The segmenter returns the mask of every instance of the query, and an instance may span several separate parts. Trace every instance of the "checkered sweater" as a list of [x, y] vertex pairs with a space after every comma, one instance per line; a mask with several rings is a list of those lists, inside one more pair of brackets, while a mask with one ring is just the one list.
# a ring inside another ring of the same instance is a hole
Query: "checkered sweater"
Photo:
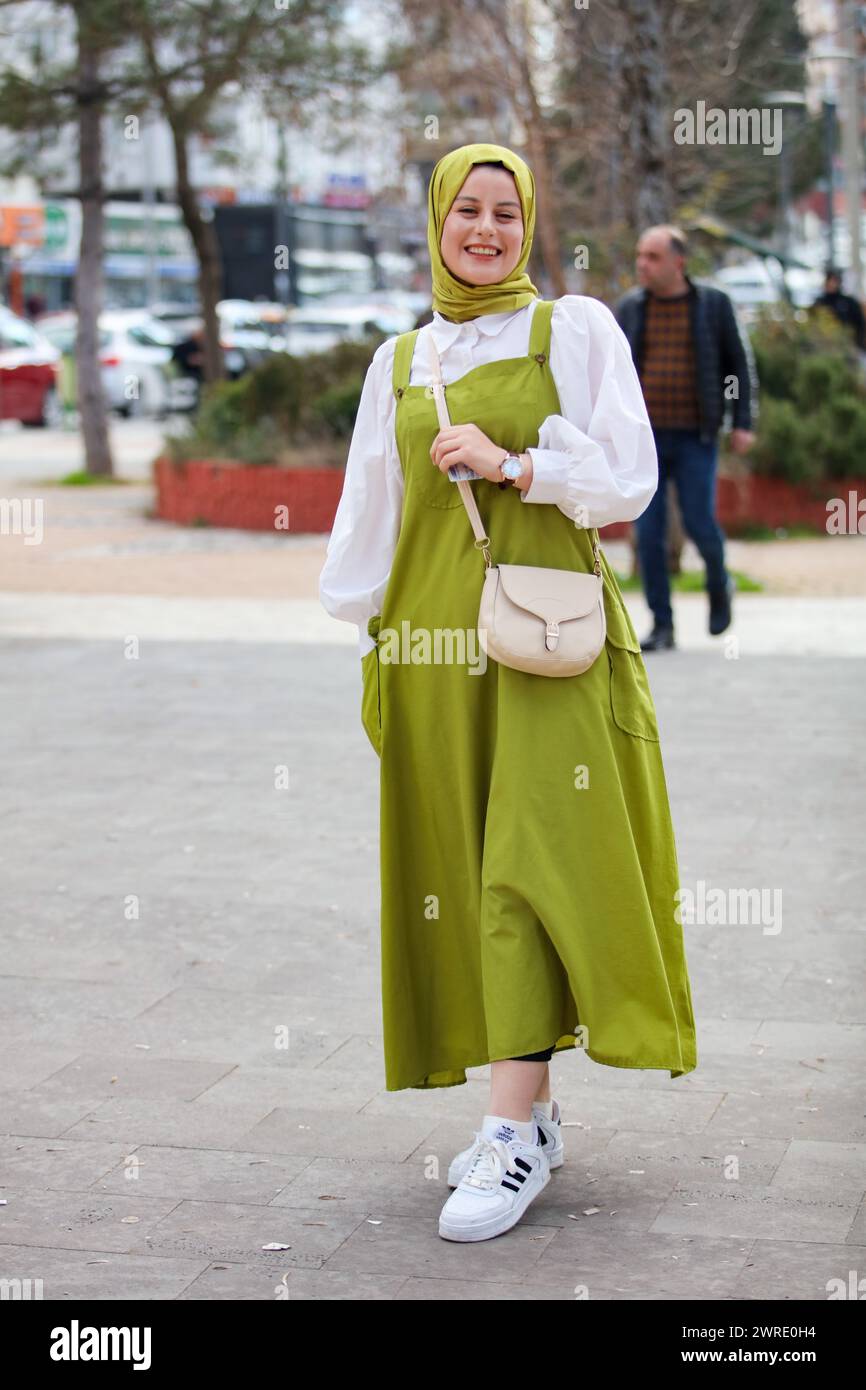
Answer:
[[647, 302], [642, 362], [639, 374], [650, 421], [654, 428], [698, 429], [699, 409], [696, 386], [695, 356], [690, 326], [689, 297], [687, 293], [672, 299], [661, 299], [649, 294]]
[[[730, 298], [718, 288], [685, 276], [692, 291], [693, 355], [700, 423], [699, 436], [706, 442], [713, 442], [729, 412], [732, 428], [751, 429], [757, 417], [757, 374], [748, 334], [741, 332]], [[619, 299], [613, 311], [630, 345], [634, 362], [640, 376], [644, 359], [644, 349], [646, 310], [651, 297], [643, 287], [634, 287]], [[725, 392], [732, 378], [738, 383], [738, 392]]]

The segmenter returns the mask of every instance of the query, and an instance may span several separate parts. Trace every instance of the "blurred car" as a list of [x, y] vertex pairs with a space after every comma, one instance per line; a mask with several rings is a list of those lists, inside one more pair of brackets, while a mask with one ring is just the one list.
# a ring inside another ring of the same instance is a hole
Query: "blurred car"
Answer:
[[[195, 385], [178, 373], [172, 358], [172, 348], [176, 339], [176, 332], [152, 316], [147, 309], [105, 311], [98, 318], [98, 339], [103, 386], [109, 408], [125, 416], [163, 416], [169, 412], [188, 410], [194, 406], [196, 397]], [[70, 312], [48, 315], [39, 320], [39, 329], [66, 356], [74, 358], [77, 314]], [[130, 385], [135, 385], [136, 395], [130, 395]]]
[[[377, 332], [387, 337], [412, 330], [417, 315], [412, 306], [418, 297], [399, 292], [364, 294], [346, 291], [314, 304], [294, 308], [274, 301], [224, 299], [217, 304], [221, 342], [224, 351], [227, 374], [233, 379], [262, 364], [271, 353], [283, 351], [300, 356], [327, 350], [342, 340], [361, 341], [367, 334]], [[175, 339], [187, 338], [202, 326], [201, 314], [189, 316], [187, 306], [158, 306], [156, 312], [175, 333]]]
[[[246, 300], [228, 299], [218, 302], [217, 308], [220, 324], [220, 335], [225, 354], [226, 366], [230, 376], [235, 377], [263, 363], [271, 352], [283, 349], [283, 337], [272, 332], [273, 316], [273, 306]], [[268, 316], [262, 314], [266, 308]]]
[[286, 350], [292, 355], [301, 356], [327, 350], [342, 341], [361, 341], [370, 334], [380, 333], [387, 337], [410, 331], [414, 325], [416, 315], [406, 305], [365, 300], [360, 303], [328, 303], [292, 309], [289, 313]]
[[63, 414], [58, 377], [61, 353], [37, 328], [4, 306], [0, 305], [0, 419], [18, 420], [26, 426], [57, 427], [62, 423]]
[[195, 300], [159, 301], [146, 306], [152, 316], [168, 323], [187, 320], [198, 317], [200, 313], [199, 303]]
[[799, 308], [809, 307], [823, 293], [824, 285], [824, 271], [819, 267], [809, 269], [793, 267], [786, 272], [786, 280], [794, 305]]
[[[154, 318], [147, 309], [103, 312], [99, 321], [100, 334], [105, 333], [107, 340], [100, 353], [109, 404], [123, 415], [163, 415], [169, 412], [191, 409], [195, 402], [195, 391], [189, 380], [176, 371], [171, 354], [175, 339], [174, 331]], [[132, 376], [137, 378], [138, 395], [129, 400], [126, 386]]]
[[[285, 322], [285, 308], [281, 305], [268, 302], [236, 299], [218, 301], [217, 311], [226, 372], [233, 379], [261, 364], [271, 352], [283, 350], [282, 336]], [[188, 338], [202, 327], [203, 320], [200, 306], [184, 304], [158, 304], [150, 311], [174, 334], [174, 343]]]
[[299, 303], [305, 307], [324, 302], [336, 294], [347, 293], [373, 294], [375, 283], [375, 268], [373, 258], [362, 252], [325, 250], [312, 248], [301, 248], [292, 252]]
[[289, 307], [276, 301], [254, 301], [251, 306], [257, 317], [257, 321], [263, 331], [267, 333], [271, 341], [271, 349], [275, 351], [285, 351], [285, 344], [289, 314]]
[[710, 278], [710, 282], [729, 296], [743, 324], [752, 323], [760, 306], [778, 303], [781, 297], [779, 285], [763, 260], [753, 259], [747, 262], [721, 267]]
[[[710, 282], [727, 293], [745, 324], [752, 324], [760, 307], [783, 303], [781, 270], [776, 262], [771, 268], [765, 260], [754, 258], [745, 262], [720, 268], [710, 278]], [[823, 282], [820, 270], [791, 267], [786, 272], [785, 279], [794, 307], [807, 307], [821, 292]]]

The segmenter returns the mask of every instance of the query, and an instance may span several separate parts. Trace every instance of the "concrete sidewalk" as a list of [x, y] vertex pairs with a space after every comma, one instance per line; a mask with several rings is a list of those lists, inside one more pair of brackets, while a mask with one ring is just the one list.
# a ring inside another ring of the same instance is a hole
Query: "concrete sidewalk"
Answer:
[[[0, 634], [11, 637], [123, 640], [130, 633], [151, 641], [333, 644], [358, 649], [357, 627], [330, 618], [317, 599], [262, 599], [179, 597], [121, 594], [53, 594], [0, 592]], [[748, 593], [736, 595], [733, 627], [719, 638], [707, 633], [707, 601], [703, 594], [676, 594], [673, 598], [677, 644], [680, 652], [706, 652], [723, 661], [766, 655], [866, 658], [866, 598], [787, 598]], [[649, 630], [652, 618], [641, 596], [627, 593], [624, 597], [639, 637]], [[651, 656], [654, 664], [671, 659], [669, 652]]]
[[[685, 927], [698, 1030], [698, 1069], [685, 1077], [599, 1066], [577, 1051], [552, 1062], [553, 1091], [564, 1107], [566, 1164], [506, 1237], [462, 1247], [436, 1234], [449, 1159], [469, 1141], [487, 1105], [486, 1067], [448, 1091], [384, 1091], [378, 960], [378, 763], [359, 724], [360, 680], [353, 628], [344, 640], [290, 639], [292, 625], [239, 635], [241, 612], [210, 599], [214, 628], [192, 614], [168, 629], [170, 606], [128, 609], [89, 629], [46, 590], [42, 610], [22, 603], [18, 627], [0, 643], [4, 841], [3, 1084], [0, 1100], [0, 1278], [42, 1279], [45, 1299], [275, 1299], [515, 1300], [632, 1299], [828, 1299], [828, 1281], [866, 1270], [866, 1123], [863, 1102], [866, 1032], [863, 829], [864, 655], [724, 657], [721, 646], [658, 655], [650, 666], [685, 887], [782, 892], [780, 929], [755, 921]], [[792, 626], [822, 628], [826, 617], [789, 599]], [[124, 656], [123, 636], [142, 638], [137, 660]], [[15, 603], [6, 598], [1, 615], [12, 627]]]
[[[6, 480], [2, 489], [10, 504], [41, 504], [41, 536], [35, 545], [23, 534], [3, 535], [0, 547], [0, 636], [121, 640], [130, 632], [151, 640], [334, 643], [358, 648], [355, 627], [332, 620], [318, 602], [318, 578], [325, 558], [327, 535], [260, 533], [218, 528], [183, 528], [151, 517], [155, 494], [149, 485], [66, 487]], [[763, 543], [727, 541], [727, 564], [764, 584], [763, 591], [737, 594], [734, 627], [721, 639], [708, 636], [705, 594], [674, 594], [678, 645], [685, 651], [708, 651], [726, 660], [762, 655], [866, 657], [866, 536], [840, 536]], [[601, 539], [612, 567], [621, 574], [631, 573], [632, 554], [626, 541]], [[650, 616], [641, 593], [625, 593], [639, 635], [650, 629]], [[690, 542], [683, 551], [683, 568], [702, 570], [700, 558]], [[0, 439], [0, 463], [4, 448], [21, 447], [19, 439]], [[16, 471], [22, 468], [20, 453], [14, 454]]]

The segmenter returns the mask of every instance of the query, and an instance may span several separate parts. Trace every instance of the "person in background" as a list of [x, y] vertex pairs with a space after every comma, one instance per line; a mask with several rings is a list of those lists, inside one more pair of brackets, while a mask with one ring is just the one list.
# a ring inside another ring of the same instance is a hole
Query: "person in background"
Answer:
[[204, 348], [204, 327], [197, 327], [192, 330], [187, 337], [175, 344], [172, 349], [172, 358], [179, 368], [182, 374], [194, 378], [201, 387], [203, 376]]
[[667, 558], [667, 480], [675, 481], [684, 528], [704, 559], [709, 600], [709, 632], [716, 636], [730, 627], [733, 585], [724, 564], [724, 537], [715, 515], [715, 487], [718, 440], [729, 398], [734, 411], [730, 442], [735, 453], [744, 453], [752, 446], [752, 402], [757, 382], [750, 344], [740, 331], [731, 301], [722, 290], [691, 279], [686, 273], [687, 245], [685, 234], [678, 227], [663, 225], [648, 228], [639, 239], [636, 257], [638, 286], [628, 291], [615, 305], [614, 314], [629, 341], [653, 429], [658, 456], [659, 486], [648, 507], [636, 520], [639, 561], [646, 600], [655, 618], [652, 631], [640, 644], [644, 651], [672, 648], [675, 644]]
[[25, 300], [24, 309], [24, 315], [29, 321], [34, 323], [45, 313], [46, 307], [46, 299], [40, 294], [34, 293], [28, 295]]
[[856, 298], [843, 292], [841, 273], [833, 268], [828, 268], [825, 274], [824, 292], [814, 303], [813, 308], [823, 307], [829, 309], [840, 322], [851, 328], [856, 346], [862, 351], [866, 351], [866, 317], [860, 304]]

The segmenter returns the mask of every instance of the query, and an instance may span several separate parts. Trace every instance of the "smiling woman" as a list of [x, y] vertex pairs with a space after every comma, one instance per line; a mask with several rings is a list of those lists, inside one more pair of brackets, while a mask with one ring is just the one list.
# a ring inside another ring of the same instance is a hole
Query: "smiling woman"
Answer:
[[[615, 576], [602, 552], [606, 647], [582, 674], [553, 680], [491, 660], [482, 668], [437, 639], [476, 633], [485, 568], [449, 464], [473, 469], [472, 493], [498, 564], [591, 573], [598, 525], [634, 519], [648, 506], [659, 478], [652, 432], [628, 342], [608, 307], [583, 295], [543, 303], [527, 272], [535, 220], [535, 183], [527, 163], [505, 147], [483, 143], [452, 150], [433, 169], [427, 196], [433, 320], [380, 345], [367, 373], [319, 593], [331, 615], [358, 623], [362, 663], [362, 724], [380, 761], [381, 976], [386, 1090], [450, 1087], [467, 1083], [467, 1068], [491, 1065], [490, 1102], [474, 1142], [455, 1156], [447, 1173], [454, 1192], [440, 1212], [439, 1235], [455, 1241], [485, 1240], [514, 1226], [563, 1160], [560, 1110], [551, 1095], [548, 1061], [576, 1047], [606, 1066], [690, 1072], [696, 1065], [695, 1030], [681, 926], [674, 917], [678, 870], [655, 712], [641, 652]], [[435, 359], [440, 363], [451, 425], [440, 428], [430, 382]], [[395, 660], [391, 633], [408, 636]]]
[[441, 242], [442, 255], [457, 276], [475, 285], [498, 283], [511, 274], [519, 260], [524, 239], [524, 225], [514, 177], [502, 164], [491, 163], [474, 166], [443, 224]]

